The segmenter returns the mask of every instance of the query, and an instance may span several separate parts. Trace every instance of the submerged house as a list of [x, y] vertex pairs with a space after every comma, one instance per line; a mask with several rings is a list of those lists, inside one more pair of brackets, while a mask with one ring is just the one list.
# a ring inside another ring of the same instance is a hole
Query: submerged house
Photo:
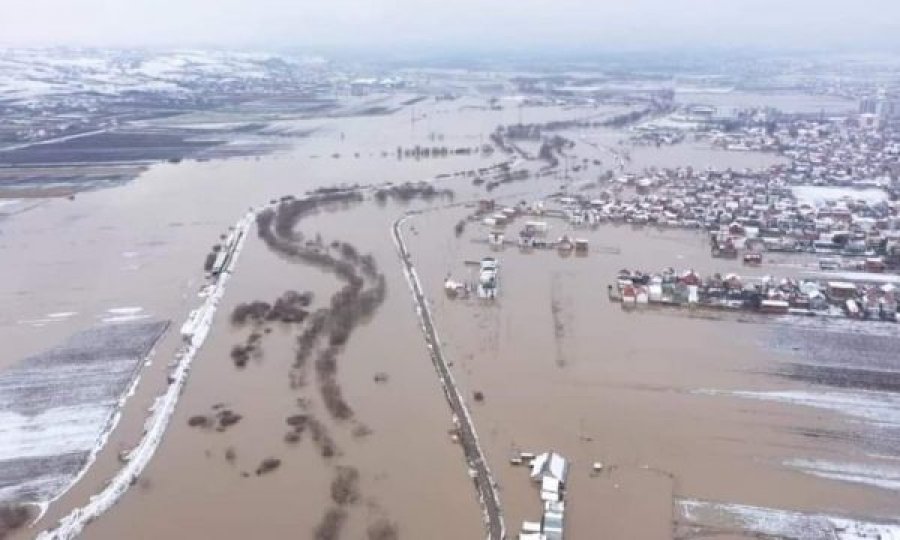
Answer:
[[479, 298], [492, 299], [496, 297], [498, 284], [497, 278], [498, 270], [498, 264], [497, 260], [491, 257], [486, 257], [482, 259], [479, 268], [479, 276], [477, 290]]
[[552, 452], [538, 455], [532, 460], [530, 477], [535, 481], [540, 481], [543, 476], [548, 475], [554, 477], [564, 484], [568, 471], [568, 465], [567, 460], [558, 454]]
[[558, 454], [552, 452], [538, 455], [532, 462], [530, 475], [532, 480], [541, 484], [541, 492], [542, 500], [547, 500], [560, 501], [562, 496], [561, 493], [564, 488], [568, 471], [568, 465], [567, 460]]
[[540, 523], [524, 521], [519, 540], [562, 540], [564, 527], [564, 512], [565, 508], [564, 497], [568, 468], [568, 461], [556, 452], [548, 452], [535, 456], [531, 463], [530, 477], [533, 481], [539, 484], [543, 509], [542, 517]]

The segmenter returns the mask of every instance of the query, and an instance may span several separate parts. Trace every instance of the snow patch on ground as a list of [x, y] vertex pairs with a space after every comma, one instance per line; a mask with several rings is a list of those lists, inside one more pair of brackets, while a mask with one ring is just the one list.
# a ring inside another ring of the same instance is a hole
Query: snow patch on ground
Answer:
[[116, 315], [133, 315], [139, 313], [143, 311], [143, 307], [118, 307], [116, 308], [111, 308], [107, 310], [108, 313]]
[[894, 274], [863, 272], [841, 271], [827, 271], [813, 270], [804, 272], [806, 275], [813, 276], [831, 281], [846, 281], [870, 283], [881, 284], [892, 284], [896, 285], [900, 284], [900, 276]]
[[98, 426], [104, 426], [110, 415], [108, 404], [98, 403], [48, 409], [36, 415], [5, 411], [0, 412], [0, 461], [24, 458], [53, 456], [76, 451], [90, 451], [95, 445], [98, 435]]
[[715, 530], [734, 530], [749, 531], [780, 538], [802, 540], [885, 540], [900, 539], [900, 523], [888, 521], [873, 522], [832, 515], [807, 513], [745, 505], [684, 499], [678, 501], [677, 508], [682, 518], [690, 523]]
[[900, 395], [887, 392], [869, 391], [848, 392], [836, 391], [816, 392], [799, 390], [793, 391], [743, 391], [725, 392], [712, 390], [699, 393], [725, 394], [743, 398], [765, 400], [813, 407], [838, 412], [876, 426], [891, 427], [900, 427]]
[[828, 201], [832, 201], [844, 198], [848, 198], [852, 200], [862, 200], [869, 204], [874, 204], [888, 199], [887, 193], [883, 190], [875, 188], [858, 189], [829, 186], [796, 186], [791, 188], [794, 195], [799, 201], [817, 205], [821, 205]]
[[104, 323], [117, 323], [134, 321], [143, 320], [148, 318], [151, 316], [144, 314], [134, 314], [130, 315], [120, 315], [118, 316], [104, 317], [100, 319]]
[[112, 95], [128, 91], [176, 95], [189, 93], [191, 85], [201, 80], [229, 82], [250, 79], [264, 78], [271, 73], [270, 62], [296, 63], [292, 58], [260, 53], [249, 53], [230, 51], [177, 50], [173, 51], [118, 51], [63, 49], [44, 50], [38, 49], [0, 49], [0, 98], [16, 100], [24, 104], [36, 103], [50, 96], [64, 96], [88, 93]]
[[894, 491], [900, 491], [900, 468], [883, 465], [875, 466], [856, 463], [837, 463], [820, 460], [794, 459], [784, 462], [786, 466], [799, 469], [806, 473], [824, 478], [841, 481], [868, 485]]
[[22, 360], [0, 374], [0, 500], [33, 503], [43, 506], [62, 495], [91, 463], [118, 419], [119, 409], [136, 382], [141, 368], [156, 342], [168, 326], [168, 321], [147, 322], [96, 326], [77, 333], [56, 347]]
[[36, 327], [42, 327], [46, 325], [62, 321], [77, 315], [77, 312], [54, 312], [35, 319], [19, 319], [16, 323], [20, 325], [26, 325]]
[[838, 317], [825, 316], [809, 317], [798, 317], [791, 315], [780, 316], [771, 320], [788, 327], [807, 328], [831, 332], [850, 334], [894, 337], [898, 336], [898, 323], [877, 321], [858, 321], [846, 317], [842, 315]]
[[9, 199], [5, 200], [0, 200], [0, 209], [1, 209], [8, 206], [10, 207], [15, 206], [21, 202], [21, 200], [19, 199]]

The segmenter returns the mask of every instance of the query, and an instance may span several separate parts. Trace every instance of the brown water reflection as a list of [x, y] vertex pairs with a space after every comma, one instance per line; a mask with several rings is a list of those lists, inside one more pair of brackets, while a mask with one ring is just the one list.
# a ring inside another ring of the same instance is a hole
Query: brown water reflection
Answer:
[[[569, 537], [664, 538], [671, 535], [673, 496], [688, 496], [794, 508], [889, 512], [897, 502], [892, 494], [809, 477], [779, 466], [785, 456], [817, 456], [818, 445], [785, 430], [799, 425], [825, 429], [836, 421], [811, 409], [690, 393], [699, 389], [730, 390], [788, 388], [789, 384], [767, 375], [780, 358], [759, 348], [760, 325], [666, 312], [626, 312], [606, 300], [606, 286], [620, 268], [692, 267], [701, 272], [744, 269], [710, 259], [704, 235], [693, 232], [606, 226], [585, 234], [595, 246], [619, 250], [561, 259], [555, 252], [523, 254], [513, 249], [501, 252], [502, 292], [495, 306], [447, 300], [440, 285], [448, 273], [465, 277], [464, 261], [488, 254], [477, 225], [457, 239], [451, 229], [471, 209], [456, 207], [423, 213], [411, 221], [405, 234], [462, 388], [485, 393], [485, 402], [473, 407], [478, 430], [500, 484], [511, 533], [522, 519], [538, 517], [538, 497], [524, 470], [506, 465], [511, 451], [556, 449], [574, 460], [568, 517]], [[458, 447], [449, 439], [450, 416], [425, 348], [388, 228], [407, 206], [368, 202], [342, 212], [321, 212], [301, 222], [304, 233], [347, 242], [374, 256], [387, 280], [387, 298], [375, 317], [355, 332], [341, 357], [338, 377], [357, 418], [373, 432], [363, 438], [328, 417], [311, 386], [298, 394], [287, 377], [296, 347], [294, 330], [275, 324], [260, 356], [238, 371], [229, 357], [232, 346], [245, 340], [247, 331], [233, 328], [226, 315], [240, 302], [275, 299], [286, 290], [313, 291], [316, 303], [326, 301], [339, 285], [332, 275], [280, 259], [255, 238], [247, 242], [209, 340], [200, 353], [168, 434], [144, 476], [119, 504], [85, 531], [85, 538], [308, 537], [330, 502], [329, 485], [338, 464], [358, 468], [363, 499], [351, 507], [345, 538], [363, 538], [369, 525], [385, 517], [397, 523], [402, 538], [475, 538], [483, 536], [480, 511]], [[0, 368], [97, 321], [110, 307], [139, 306], [149, 315], [181, 321], [196, 302], [203, 258], [220, 234], [249, 206], [323, 185], [422, 180], [438, 174], [492, 165], [506, 156], [410, 160], [389, 155], [400, 145], [432, 144], [439, 133], [444, 145], [480, 145], [498, 124], [517, 121], [518, 110], [465, 109], [466, 101], [415, 106], [420, 119], [411, 123], [409, 110], [386, 116], [297, 121], [297, 129], [318, 129], [289, 152], [269, 157], [156, 166], [131, 184], [44, 204], [0, 223], [2, 267], [0, 333], [9, 346]], [[82, 481], [55, 505], [37, 527], [46, 527], [98, 490], [118, 466], [117, 454], [139, 438], [146, 409], [165, 384], [165, 367], [180, 339], [172, 332], [161, 343], [106, 450]], [[634, 152], [633, 167], [679, 165], [766, 166], [773, 157], [721, 152], [676, 148]], [[343, 455], [327, 462], [307, 440], [293, 446], [284, 443], [285, 417], [305, 397], [333, 435]], [[188, 417], [208, 411], [221, 402], [244, 418], [222, 434], [188, 427]], [[494, 194], [512, 201], [557, 189], [564, 180], [552, 177], [500, 186]], [[528, 122], [572, 118], [599, 112], [546, 107], [526, 111]], [[468, 178], [449, 178], [439, 184], [456, 190], [458, 201], [485, 196]], [[252, 471], [268, 456], [282, 460], [278, 470], [257, 478]], [[577, 173], [578, 181], [592, 180], [614, 162], [607, 151], [602, 165]], [[78, 314], [39, 327], [25, 322], [64, 310]], [[623, 134], [598, 132], [583, 135], [614, 146]], [[579, 159], [600, 156], [604, 151], [580, 143], [574, 150]], [[588, 466], [600, 459], [609, 472], [589, 479]]]
[[[673, 496], [810, 510], [826, 510], [892, 515], [897, 494], [803, 476], [781, 466], [782, 461], [796, 455], [818, 456], [829, 451], [824, 444], [835, 444], [839, 455], [849, 451], [845, 444], [812, 440], [792, 431], [797, 425], [819, 430], [844, 423], [838, 418], [808, 409], [697, 394], [696, 390], [783, 389], [791, 385], [769, 375], [784, 359], [760, 346], [769, 323], [745, 317], [661, 309], [627, 311], [607, 299], [606, 287], [620, 268], [692, 267], [701, 273], [731, 270], [748, 274], [738, 261], [712, 260], [702, 235], [686, 231], [607, 226], [577, 233], [596, 246], [619, 247], [620, 254], [592, 253], [586, 257], [560, 257], [555, 251], [524, 253], [513, 247], [494, 253], [481, 240], [478, 226], [456, 241], [445, 234], [459, 216], [448, 212], [425, 214], [412, 222], [419, 234], [410, 239], [410, 252], [433, 302], [436, 320], [462, 385], [470, 392], [484, 392], [484, 402], [474, 407], [475, 420], [499, 479], [510, 528], [541, 515], [537, 493], [523, 470], [506, 464], [514, 452], [554, 449], [574, 460], [567, 500], [568, 533], [575, 538], [592, 538], [601, 530], [617, 538], [671, 538]], [[465, 262], [491, 254], [501, 261], [501, 294], [496, 303], [446, 298], [440, 285], [447, 274], [466, 280]], [[607, 472], [594, 479], [588, 474], [593, 461], [604, 462]], [[554, 221], [553, 239], [569, 227]]]

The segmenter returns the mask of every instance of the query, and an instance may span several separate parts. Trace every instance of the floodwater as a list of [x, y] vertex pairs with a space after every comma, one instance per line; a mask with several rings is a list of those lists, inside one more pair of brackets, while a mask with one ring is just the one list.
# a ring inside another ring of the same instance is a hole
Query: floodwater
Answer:
[[[829, 414], [770, 396], [740, 400], [740, 389], [788, 392], [800, 388], [816, 396], [822, 387], [794, 383], [777, 373], [789, 365], [789, 356], [767, 346], [778, 338], [781, 348], [810, 347], [808, 341], [790, 342], [791, 330], [764, 318], [665, 309], [627, 310], [607, 299], [607, 288], [620, 268], [692, 267], [702, 274], [733, 271], [749, 275], [739, 262], [712, 259], [701, 233], [608, 225], [574, 233], [589, 240], [596, 251], [584, 257], [561, 257], [555, 250], [524, 253], [513, 247], [494, 252], [485, 244], [486, 230], [475, 225], [459, 240], [445, 234], [458, 217], [436, 212], [414, 218], [409, 225], [419, 232], [409, 243], [414, 262], [433, 302], [435, 319], [446, 342], [445, 351], [467, 393], [482, 392], [485, 400], [474, 406], [475, 420], [498, 479], [510, 529], [541, 516], [537, 487], [529, 484], [527, 469], [507, 464], [518, 452], [555, 450], [573, 460], [567, 495], [567, 529], [572, 538], [592, 538], [599, 531], [613, 538], [670, 538], [673, 533], [673, 501], [687, 498], [822, 512], [834, 511], [879, 517], [896, 517], [897, 489], [872, 489], [864, 484], [828, 480], [823, 474], [801, 475], [792, 460], [847, 459], [872, 475], [886, 458], [865, 454], [847, 433], [856, 432], [884, 442], [880, 426], [862, 425], [838, 406]], [[448, 274], [460, 282], [475, 279], [465, 262], [490, 255], [500, 260], [500, 294], [495, 303], [446, 297], [440, 284]], [[551, 221], [550, 239], [572, 231], [562, 221]], [[833, 349], [860, 343], [829, 332]], [[896, 360], [883, 350], [871, 354], [896, 368]], [[592, 477], [591, 463], [602, 462], [606, 472]], [[896, 446], [881, 449], [896, 455]], [[439, 251], [428, 247], [439, 241]]]
[[[519, 111], [490, 111], [478, 100], [417, 106], [413, 123], [409, 109], [393, 115], [296, 121], [297, 129], [314, 129], [317, 136], [298, 140], [293, 151], [261, 158], [156, 165], [131, 184], [77, 195], [74, 200], [51, 200], [4, 220], [1, 248], [6, 261], [0, 289], [5, 308], [0, 331], [11, 345], [2, 361], [7, 366], [107, 317], [110, 309], [133, 306], [149, 317], [172, 319], [176, 330], [197, 302], [205, 254], [242, 212], [286, 194], [300, 194], [311, 188], [339, 184], [417, 181], [441, 174], [491, 165], [508, 158], [478, 155], [427, 159], [396, 159], [397, 146], [478, 146], [498, 124], [514, 121]], [[210, 339], [198, 358], [177, 416], [150, 469], [120, 505], [84, 533], [88, 537], [120, 538], [142, 522], [142, 530], [184, 526], [194, 514], [200, 524], [229, 518], [215, 527], [220, 537], [243, 537], [262, 520], [262, 514], [223, 510], [246, 507], [281, 516], [271, 530], [310, 532], [326, 510], [331, 467], [307, 448], [298, 447], [294, 457], [282, 439], [290, 406], [299, 396], [289, 390], [287, 361], [265, 363], [265, 370], [236, 373], [227, 352], [244, 337], [228, 329], [227, 313], [235, 303], [262, 298], [272, 300], [287, 289], [312, 291], [325, 302], [332, 291], [314, 272], [298, 280], [298, 266], [283, 263], [250, 240]], [[385, 412], [359, 418], [374, 433], [359, 441], [336, 428], [332, 430], [350, 466], [360, 469], [363, 497], [357, 525], [353, 517], [347, 533], [355, 536], [367, 526], [366, 515], [394, 520], [404, 537], [417, 537], [437, 526], [449, 536], [481, 531], [480, 513], [460, 453], [449, 437], [450, 416], [429, 362], [388, 233], [390, 224], [405, 208], [381, 208], [373, 203], [345, 215], [338, 213], [316, 233], [351, 242], [362, 252], [372, 251], [387, 277], [389, 294], [377, 317], [355, 335], [341, 359], [349, 366], [373, 363], [370, 352], [377, 351], [378, 367], [340, 372], [349, 395], [355, 377], [359, 395], [351, 403], [355, 409]], [[114, 434], [90, 470], [25, 536], [49, 526], [98, 490], [119, 466], [118, 453], [135, 446], [147, 409], [165, 385], [165, 369], [181, 340], [172, 330], [160, 342]], [[223, 401], [244, 417], [226, 436], [249, 430], [241, 438], [251, 447], [187, 428], [186, 419]], [[281, 458], [283, 467], [260, 480], [259, 491], [247, 490], [240, 472], [253, 469], [265, 457]], [[294, 344], [289, 334], [265, 341], [266, 358], [291, 357]], [[530, 112], [535, 120], [599, 113], [542, 108]], [[201, 476], [195, 460], [207, 460], [205, 449], [195, 453], [199, 436], [220, 459], [209, 458], [208, 474]], [[206, 493], [185, 489], [184, 482], [198, 489], [213, 485], [226, 499], [202, 502]], [[231, 445], [239, 455], [233, 466], [222, 461], [222, 452]], [[386, 371], [391, 379], [384, 387], [372, 383], [374, 373]], [[248, 399], [246, 384], [271, 400]], [[255, 448], [263, 432], [268, 432], [271, 446]], [[386, 361], [413, 364], [411, 369], [393, 368]], [[382, 345], [385, 336], [404, 336], [390, 341], [396, 351]], [[47, 317], [60, 311], [70, 314], [64, 318]], [[298, 505], [309, 509], [298, 517]], [[264, 283], [272, 289], [253, 289]], [[309, 477], [311, 485], [296, 480]]]
[[630, 134], [621, 130], [609, 129], [595, 129], [565, 132], [567, 137], [582, 144], [578, 148], [578, 158], [587, 159], [591, 165], [595, 159], [600, 162], [600, 166], [592, 168], [589, 172], [598, 174], [605, 169], [638, 174], [653, 168], [660, 169], [692, 166], [696, 171], [708, 168], [719, 170], [730, 168], [734, 170], [752, 169], [756, 170], [787, 163], [785, 159], [772, 153], [730, 151], [711, 147], [708, 143], [688, 141], [673, 145], [653, 146], [632, 146], [628, 141]]
[[[703, 236], [694, 232], [607, 226], [575, 233], [590, 240], [596, 251], [585, 257], [562, 257], [554, 251], [521, 252], [516, 247], [493, 253], [480, 239], [487, 232], [476, 227], [458, 240], [444, 234], [459, 217], [433, 212], [411, 221], [419, 232], [409, 247], [425, 286], [433, 296], [435, 319], [464, 388], [484, 393], [484, 402], [474, 407], [475, 420], [499, 478], [509, 526], [540, 517], [538, 493], [523, 469], [506, 464], [519, 451], [557, 450], [574, 461], [567, 498], [567, 527], [573, 538], [591, 538], [593, 530], [613, 531], [615, 538], [671, 538], [673, 496], [807, 510], [832, 510], [892, 517], [899, 497], [897, 491], [872, 489], [801, 475], [782, 463], [798, 456], [853, 453], [853, 442], [807, 437], [797, 431], [848, 427], [851, 421], [808, 408], [777, 406], [775, 401], [737, 399], [728, 392], [748, 389], [784, 390], [797, 388], [773, 374], [787, 359], [764, 345], [770, 338], [772, 322], [748, 317], [658, 309], [628, 311], [607, 299], [607, 288], [620, 268], [691, 267], [701, 273], [736, 271], [749, 275], [739, 262], [712, 259]], [[448, 274], [461, 281], [473, 279], [464, 263], [489, 255], [500, 259], [500, 298], [493, 304], [446, 298], [440, 284]], [[552, 222], [551, 239], [571, 230], [564, 223]], [[609, 471], [591, 478], [590, 467], [597, 460]], [[441, 236], [440, 251], [427, 246]], [[864, 463], [873, 464], [877, 460], [854, 455]]]
[[[329, 488], [336, 466], [354, 467], [360, 471], [360, 502], [350, 510], [345, 538], [363, 538], [367, 527], [382, 518], [397, 523], [402, 537], [429, 537], [432, 527], [476, 537], [480, 531], [479, 511], [463, 464], [449, 438], [450, 419], [425, 352], [400, 273], [387, 273], [389, 296], [374, 319], [355, 333], [340, 359], [338, 376], [348, 401], [357, 412], [353, 421], [331, 421], [314, 383], [292, 390], [289, 379], [296, 333], [287, 324], [272, 324], [272, 333], [263, 337], [262, 354], [242, 369], [236, 368], [228, 354], [232, 346], [243, 342], [250, 330], [234, 327], [227, 318], [235, 304], [256, 300], [272, 301], [288, 289], [314, 292], [313, 309], [325, 304], [339, 286], [335, 278], [314, 268], [286, 262], [254, 238], [245, 248], [208, 343], [199, 356], [165, 444], [144, 475], [149, 486], [132, 490], [114, 510], [87, 531], [88, 538], [118, 538], [135, 527], [148, 537], [180, 537], [186, 524], [206, 537], [243, 538], [262, 532], [273, 537], [309, 537], [329, 505]], [[381, 255], [390, 253], [390, 238], [385, 234], [392, 211], [372, 208], [356, 210], [353, 215], [373, 226], [362, 229], [340, 212], [316, 216], [302, 223], [301, 230], [348, 242]], [[325, 423], [339, 450], [337, 457], [323, 458], [309, 439], [290, 445], [284, 441], [287, 417], [307, 410]], [[225, 432], [188, 427], [190, 416], [209, 413], [220, 402], [244, 418]], [[280, 458], [282, 467], [265, 476], [253, 476], [263, 458]], [[353, 429], [361, 423], [372, 433], [356, 436]], [[377, 384], [373, 379], [377, 373], [386, 373], [389, 381]], [[302, 411], [297, 406], [298, 398], [310, 402]], [[394, 260], [379, 257], [379, 263], [388, 267]], [[225, 457], [230, 448], [236, 455], [231, 462]]]
[[[692, 267], [701, 272], [743, 270], [737, 263], [711, 259], [702, 233], [608, 226], [583, 233], [597, 250], [586, 257], [561, 258], [554, 251], [523, 254], [514, 249], [500, 252], [502, 291], [494, 306], [445, 298], [441, 285], [446, 275], [467, 278], [465, 262], [489, 254], [482, 229], [474, 223], [457, 239], [452, 227], [472, 210], [446, 201], [380, 204], [369, 201], [303, 218], [297, 226], [306, 236], [351, 243], [361, 254], [371, 253], [387, 283], [387, 296], [373, 317], [355, 330], [338, 358], [337, 378], [354, 415], [349, 421], [330, 418], [314, 381], [292, 389], [289, 374], [301, 325], [271, 323], [258, 354], [239, 370], [230, 359], [231, 348], [247, 339], [250, 329], [233, 326], [228, 317], [235, 304], [257, 300], [273, 301], [288, 290], [313, 292], [312, 308], [324, 306], [340, 285], [333, 274], [277, 256], [251, 232], [209, 337], [197, 358], [168, 433], [147, 470], [119, 503], [85, 530], [83, 537], [100, 539], [177, 537], [309, 537], [333, 503], [329, 487], [340, 466], [359, 471], [359, 500], [347, 506], [343, 538], [364, 538], [370, 525], [394, 523], [401, 538], [475, 538], [484, 536], [480, 509], [459, 446], [452, 441], [450, 412], [433, 369], [389, 233], [390, 224], [410, 208], [425, 210], [407, 223], [404, 234], [430, 300], [446, 352], [465, 394], [482, 390], [486, 400], [472, 406], [478, 432], [498, 480], [510, 535], [522, 520], [539, 518], [538, 494], [524, 469], [507, 465], [513, 450], [557, 450], [573, 460], [567, 512], [567, 538], [671, 538], [676, 498], [689, 498], [818, 511], [836, 510], [888, 517], [897, 506], [896, 492], [809, 475], [783, 464], [791, 460], [821, 458], [821, 445], [852, 453], [853, 441], [805, 439], [795, 428], [832, 429], [843, 422], [838, 413], [739, 395], [749, 391], [796, 390], [799, 383], [774, 374], [788, 356], [766, 346], [769, 325], [667, 311], [627, 312], [606, 299], [606, 287], [620, 268]], [[518, 107], [492, 111], [476, 98], [448, 102], [420, 103], [391, 115], [309, 119], [291, 123], [296, 131], [313, 131], [289, 151], [267, 157], [156, 165], [130, 184], [39, 205], [0, 222], [0, 256], [2, 260], [0, 334], [9, 345], [1, 369], [109, 316], [109, 309], [138, 306], [149, 317], [172, 320], [107, 446], [85, 476], [22, 538], [50, 526], [97, 491], [120, 465], [116, 456], [139, 440], [147, 408], [166, 385], [165, 370], [181, 340], [176, 331], [197, 300], [206, 252], [247, 208], [321, 186], [413, 181], [494, 164], [510, 158], [499, 153], [416, 160], [396, 157], [397, 146], [478, 147], [498, 124], [518, 122]], [[634, 151], [632, 166], [768, 166], [773, 156], [674, 147]], [[305, 411], [320, 420], [340, 451], [327, 459], [309, 438], [285, 443], [286, 418]], [[490, 196], [513, 202], [558, 190], [566, 181], [548, 177], [501, 185]], [[606, 148], [578, 143], [573, 152], [579, 160], [602, 154], [603, 165], [573, 173], [577, 181], [591, 180], [615, 162]], [[224, 406], [242, 418], [224, 431], [188, 426], [190, 417], [209, 414]], [[616, 112], [545, 107], [525, 110], [529, 123]], [[468, 177], [451, 177], [436, 184], [455, 190], [457, 203], [486, 196]], [[627, 134], [599, 130], [580, 134], [612, 146]], [[254, 472], [265, 458], [280, 459], [280, 467], [262, 476]], [[587, 474], [594, 460], [608, 465], [598, 478]], [[556, 222], [551, 235], [566, 229]]]

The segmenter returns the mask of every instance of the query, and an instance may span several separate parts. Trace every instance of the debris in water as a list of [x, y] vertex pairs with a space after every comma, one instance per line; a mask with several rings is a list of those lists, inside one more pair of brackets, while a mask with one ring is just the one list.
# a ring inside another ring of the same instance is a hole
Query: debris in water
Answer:
[[209, 417], [202, 415], [196, 415], [188, 418], [188, 425], [191, 427], [207, 427], [210, 425], [210, 421]]
[[337, 468], [335, 477], [332, 482], [331, 487], [331, 498], [338, 505], [343, 506], [355, 503], [359, 500], [359, 474], [356, 468], [343, 466]]
[[228, 409], [226, 409], [221, 411], [217, 414], [217, 418], [219, 423], [217, 430], [222, 431], [233, 425], [237, 423], [242, 419], [242, 415], [235, 413]]
[[271, 472], [278, 468], [281, 464], [281, 460], [276, 458], [265, 458], [261, 463], [256, 469], [255, 474], [258, 476]]
[[367, 536], [368, 540], [397, 540], [399, 537], [398, 527], [393, 523], [385, 519], [381, 519], [369, 526], [367, 530]]
[[331, 508], [326, 512], [321, 521], [314, 531], [314, 540], [335, 540], [340, 537], [340, 533], [347, 518], [347, 512], [340, 508]]

